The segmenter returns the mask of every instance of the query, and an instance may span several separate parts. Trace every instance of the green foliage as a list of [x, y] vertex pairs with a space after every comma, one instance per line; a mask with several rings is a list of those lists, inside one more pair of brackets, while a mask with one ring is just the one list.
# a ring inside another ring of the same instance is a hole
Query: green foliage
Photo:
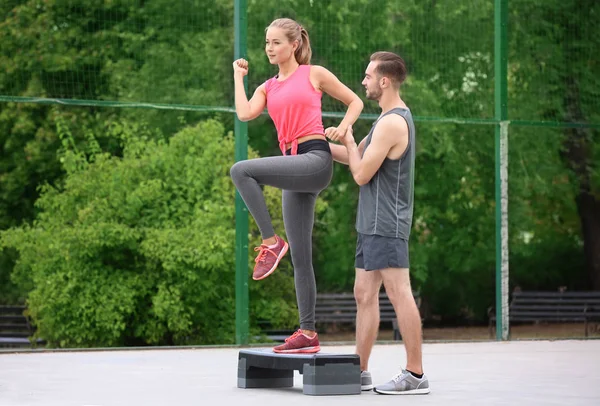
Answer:
[[[379, 50], [395, 50], [405, 56], [410, 74], [401, 92], [415, 115], [428, 120], [417, 122], [416, 206], [411, 251], [413, 281], [434, 314], [449, 318], [464, 315], [481, 319], [494, 300], [495, 247], [493, 126], [431, 123], [429, 119], [488, 119], [494, 117], [493, 2], [388, 0], [353, 0], [324, 2], [315, 0], [248, 0], [249, 91], [277, 73], [264, 56], [264, 29], [272, 19], [285, 16], [297, 19], [309, 30], [315, 63], [327, 67], [360, 96], [365, 94], [360, 82], [370, 53]], [[233, 0], [195, 0], [183, 2], [119, 0], [103, 2], [10, 0], [0, 5], [0, 93], [4, 95], [203, 106], [232, 106], [231, 62], [233, 54]], [[85, 203], [92, 194], [105, 189], [101, 182], [143, 181], [143, 186], [127, 186], [127, 199], [117, 187], [111, 196], [94, 202], [87, 227], [115, 218], [128, 227], [109, 239], [111, 253], [123, 244], [113, 266], [138, 272], [138, 257], [142, 251], [144, 267], [152, 257], [147, 250], [165, 253], [180, 234], [154, 236], [160, 247], [141, 246], [150, 234], [145, 223], [134, 229], [143, 234], [125, 235], [131, 223], [147, 221], [149, 199], [152, 203], [152, 224], [160, 220], [164, 231], [195, 209], [193, 201], [172, 207], [161, 198], [165, 180], [138, 178], [147, 168], [133, 169], [132, 156], [144, 157], [151, 145], [171, 145], [165, 140], [189, 124], [214, 116], [230, 131], [233, 127], [233, 114], [132, 108], [80, 107], [53, 108], [36, 104], [1, 103], [0, 118], [0, 230], [32, 222], [39, 210], [40, 217], [23, 236], [32, 236], [42, 218], [49, 223], [47, 202], [52, 194], [75, 193], [65, 188], [74, 181]], [[515, 125], [509, 126], [509, 218], [511, 287], [555, 289], [560, 285], [589, 289], [583, 276], [581, 218], [575, 202], [587, 175], [592, 195], [600, 199], [600, 132], [596, 129], [585, 132], [585, 173], [575, 176], [564, 158], [565, 143], [572, 135], [567, 131]], [[509, 4], [509, 117], [513, 120], [599, 122], [600, 66], [594, 57], [600, 36], [595, 1], [515, 0]], [[357, 189], [345, 167], [337, 165], [331, 186], [321, 194], [314, 232], [315, 267], [320, 291], [351, 290], [354, 278], [355, 218]], [[35, 266], [33, 256], [25, 269], [23, 255], [7, 248], [0, 255], [0, 300], [23, 300], [33, 281], [27, 270]], [[265, 115], [249, 125], [251, 147], [261, 156], [279, 154], [274, 126]], [[253, 319], [279, 317], [272, 303], [285, 310], [294, 303], [293, 291], [267, 300], [250, 284]], [[168, 297], [187, 293], [182, 287], [168, 289], [155, 284], [157, 312], [163, 315], [175, 306]], [[132, 165], [129, 171], [105, 179], [92, 169], [121, 163], [119, 156]], [[343, 104], [325, 95], [322, 102], [327, 111], [344, 112]], [[153, 327], [155, 342], [173, 340], [174, 332]], [[368, 133], [371, 120], [359, 120], [354, 129], [359, 140]], [[75, 202], [51, 209], [74, 219]], [[137, 302], [127, 325], [147, 317]], [[21, 258], [15, 287], [8, 276], [17, 257]], [[379, 106], [367, 101], [364, 113], [377, 114]], [[144, 292], [128, 278], [120, 287]], [[115, 209], [111, 201], [118, 201], [119, 216], [98, 215]], [[47, 197], [34, 207], [42, 184]], [[179, 329], [196, 316], [181, 316]], [[126, 331], [127, 341], [144, 335]], [[56, 224], [52, 236], [66, 232]], [[89, 179], [76, 175], [87, 172], [96, 174]], [[326, 119], [326, 125], [337, 125], [338, 119]], [[284, 310], [281, 323], [291, 320]], [[143, 293], [149, 307], [152, 294]], [[263, 286], [279, 283], [268, 278]], [[168, 206], [158, 217], [158, 206]], [[273, 210], [273, 219], [279, 221], [281, 216]], [[187, 240], [200, 237], [183, 233]], [[164, 266], [161, 261], [149, 274]], [[254, 228], [251, 241], [259, 239]], [[291, 273], [286, 263], [283, 274]], [[124, 152], [120, 140], [127, 140]]]
[[[41, 336], [53, 346], [64, 347], [112, 346], [138, 344], [194, 344], [233, 343], [235, 326], [234, 205], [234, 189], [228, 173], [233, 157], [233, 141], [217, 121], [206, 121], [195, 127], [187, 127], [167, 141], [154, 141], [144, 126], [114, 125], [113, 134], [123, 139], [123, 158], [100, 152], [92, 134], [88, 134], [89, 157], [80, 149], [74, 148], [68, 128], [59, 118], [58, 127], [64, 146], [60, 159], [67, 173], [63, 187], [45, 186], [37, 203], [39, 213], [33, 225], [2, 232], [2, 245], [19, 251], [14, 280], [34, 286], [28, 297], [29, 310]], [[297, 316], [293, 299], [293, 278], [286, 267], [259, 286], [251, 285], [252, 321], [268, 317], [276, 325], [293, 325]], [[274, 218], [281, 218], [279, 192], [268, 187], [266, 197]]]

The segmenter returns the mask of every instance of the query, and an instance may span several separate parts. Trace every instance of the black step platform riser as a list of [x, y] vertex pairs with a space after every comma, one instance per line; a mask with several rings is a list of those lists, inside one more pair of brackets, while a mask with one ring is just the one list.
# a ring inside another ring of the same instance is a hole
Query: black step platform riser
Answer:
[[238, 364], [238, 388], [272, 388], [293, 387], [294, 370], [298, 370], [303, 376], [303, 393], [307, 395], [334, 395], [361, 394], [360, 381], [360, 358], [354, 354], [347, 355], [318, 353], [314, 354], [276, 354], [270, 349], [263, 349], [259, 350], [240, 350]]

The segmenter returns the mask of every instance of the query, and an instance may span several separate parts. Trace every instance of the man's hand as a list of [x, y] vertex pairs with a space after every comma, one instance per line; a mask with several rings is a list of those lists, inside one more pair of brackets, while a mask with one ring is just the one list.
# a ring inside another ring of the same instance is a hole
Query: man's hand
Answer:
[[242, 58], [240, 58], [233, 62], [234, 76], [239, 75], [243, 77], [248, 74], [248, 61]]
[[341, 143], [348, 148], [349, 147], [353, 145], [356, 145], [355, 140], [353, 134], [353, 129], [351, 125], [349, 125], [344, 135], [340, 140]]

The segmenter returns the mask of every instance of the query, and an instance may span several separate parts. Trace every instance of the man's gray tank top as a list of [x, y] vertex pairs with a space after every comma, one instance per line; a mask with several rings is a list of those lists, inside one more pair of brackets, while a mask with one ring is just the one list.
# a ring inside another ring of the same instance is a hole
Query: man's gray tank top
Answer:
[[377, 119], [373, 125], [366, 139], [363, 155], [371, 143], [373, 132], [378, 122], [385, 116], [389, 114], [398, 114], [406, 120], [408, 126], [409, 138], [407, 147], [401, 158], [393, 160], [386, 157], [378, 170], [368, 183], [360, 187], [356, 226], [358, 232], [364, 234], [409, 239], [413, 214], [414, 186], [415, 140], [415, 129], [413, 119], [410, 110], [403, 108], [394, 108]]

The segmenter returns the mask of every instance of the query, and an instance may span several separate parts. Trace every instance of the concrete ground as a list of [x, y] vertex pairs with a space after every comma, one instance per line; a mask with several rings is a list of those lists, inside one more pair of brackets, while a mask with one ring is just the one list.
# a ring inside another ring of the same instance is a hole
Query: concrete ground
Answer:
[[[199, 405], [224, 405], [263, 406], [275, 404], [298, 405], [308, 402], [312, 405], [386, 405], [400, 402], [404, 405], [566, 405], [600, 405], [600, 340], [564, 340], [560, 341], [525, 341], [457, 343], [428, 343], [423, 346], [425, 372], [430, 380], [431, 394], [416, 396], [389, 396], [368, 392], [358, 395], [336, 396], [307, 396], [302, 393], [302, 377], [296, 372], [295, 387], [282, 389], [237, 389], [237, 370], [238, 348], [131, 349], [96, 351], [0, 352], [0, 406], [36, 406]], [[390, 379], [406, 361], [402, 344], [377, 344], [374, 349], [369, 368], [376, 384]], [[322, 346], [322, 353], [353, 353], [353, 346]]]

